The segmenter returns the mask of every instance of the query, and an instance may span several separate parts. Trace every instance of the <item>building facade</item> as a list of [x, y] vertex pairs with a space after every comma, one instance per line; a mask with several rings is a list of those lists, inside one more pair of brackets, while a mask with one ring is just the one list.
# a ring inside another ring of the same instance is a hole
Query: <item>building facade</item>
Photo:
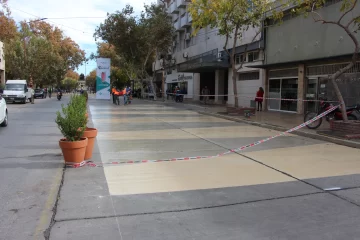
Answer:
[[[192, 20], [191, 16], [188, 11], [188, 6], [191, 1], [181, 0], [168, 0], [166, 3], [168, 15], [174, 25], [175, 32], [172, 45], [166, 54], [159, 55], [157, 59], [153, 64], [153, 70], [156, 75], [156, 82], [159, 83], [164, 77], [165, 89], [175, 86], [175, 80], [177, 76], [187, 76], [188, 80], [182, 85], [186, 92], [185, 98], [195, 101], [201, 100], [201, 90], [206, 86], [210, 91], [211, 96], [210, 100], [217, 104], [223, 104], [234, 105], [234, 100], [232, 78], [232, 74], [229, 57], [223, 49], [225, 42], [225, 37], [218, 35], [218, 30], [205, 27], [198, 32], [196, 36], [192, 36], [193, 30], [191, 26]], [[237, 77], [237, 86], [240, 96], [240, 105], [249, 106], [251, 102], [249, 96], [255, 97], [256, 91], [262, 84], [263, 69], [248, 68], [250, 65], [262, 63], [263, 57], [262, 49], [263, 45], [262, 33], [258, 38], [248, 46], [248, 54], [245, 55], [246, 61], [243, 68], [238, 71]], [[257, 29], [250, 29], [243, 33], [243, 38], [236, 48], [236, 59], [238, 64], [243, 57], [245, 48], [244, 45], [250, 43], [257, 32]], [[230, 41], [227, 47], [230, 51], [232, 43]], [[189, 80], [192, 75], [192, 81]]]
[[[283, 21], [280, 25], [267, 22], [270, 26], [266, 28], [264, 36], [265, 40], [264, 64], [252, 67], [265, 69], [264, 80], [265, 96], [271, 98], [301, 99], [314, 100], [321, 98], [325, 98], [329, 100], [337, 100], [332, 84], [325, 78], [345, 66], [349, 62], [354, 51], [355, 45], [343, 29], [335, 25], [315, 23], [312, 17], [295, 16], [285, 13]], [[337, 80], [340, 89], [347, 105], [351, 105], [360, 102], [360, 63], [358, 63]], [[290, 101], [270, 100], [263, 105], [269, 110], [302, 114], [308, 111], [317, 111], [319, 106], [317, 102]], [[332, 0], [327, 2], [327, 6], [317, 12], [326, 19], [336, 21], [340, 18], [341, 14], [340, 10], [341, 4], [341, 0]], [[360, 12], [360, 7], [358, 3], [353, 12]], [[356, 33], [356, 38], [360, 41], [360, 33]], [[343, 21], [349, 20], [347, 16]]]
[[5, 56], [4, 49], [4, 45], [0, 40], [0, 85], [1, 85], [5, 84], [6, 80], [5, 79]]

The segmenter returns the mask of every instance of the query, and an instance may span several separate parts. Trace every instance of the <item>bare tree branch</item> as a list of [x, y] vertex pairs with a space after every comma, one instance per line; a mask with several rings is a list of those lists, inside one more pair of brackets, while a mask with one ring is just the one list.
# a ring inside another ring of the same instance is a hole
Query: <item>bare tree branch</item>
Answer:
[[339, 18], [338, 22], [340, 25], [342, 18], [343, 20], [343, 16], [344, 17], [355, 8], [356, 5], [358, 0], [355, 0], [351, 8], [343, 13], [341, 17]]

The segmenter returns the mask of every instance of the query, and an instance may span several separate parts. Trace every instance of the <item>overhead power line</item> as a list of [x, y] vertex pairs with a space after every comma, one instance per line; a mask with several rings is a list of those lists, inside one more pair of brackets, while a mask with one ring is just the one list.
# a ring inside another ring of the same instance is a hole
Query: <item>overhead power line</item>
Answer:
[[43, 18], [33, 14], [27, 12], [19, 9], [13, 8], [11, 8], [17, 11], [19, 11], [32, 16], [40, 19], [34, 21], [47, 21], [52, 23], [56, 25], [58, 25], [69, 28], [70, 29], [81, 32], [85, 34], [89, 34], [93, 35], [93, 33], [83, 31], [83, 30], [78, 29], [71, 27], [55, 22], [48, 20], [50, 18]]
[[108, 17], [59, 17], [55, 18], [52, 17], [48, 18], [45, 19], [104, 19]]

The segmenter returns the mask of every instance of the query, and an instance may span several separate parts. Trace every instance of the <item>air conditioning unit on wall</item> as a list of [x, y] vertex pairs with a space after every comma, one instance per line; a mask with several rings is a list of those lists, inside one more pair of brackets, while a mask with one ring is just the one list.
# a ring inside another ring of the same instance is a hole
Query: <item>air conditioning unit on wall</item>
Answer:
[[184, 52], [183, 55], [184, 58], [188, 58], [188, 52]]

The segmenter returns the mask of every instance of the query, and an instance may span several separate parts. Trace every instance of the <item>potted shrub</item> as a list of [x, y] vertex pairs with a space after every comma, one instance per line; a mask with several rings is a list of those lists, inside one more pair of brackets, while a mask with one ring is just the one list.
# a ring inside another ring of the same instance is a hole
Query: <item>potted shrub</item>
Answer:
[[[92, 128], [86, 127], [85, 131], [84, 132], [83, 137], [86, 137], [88, 140], [88, 146], [87, 144], [84, 160], [88, 160], [92, 158], [93, 150], [95, 142], [95, 138], [96, 138], [98, 132], [96, 128]], [[82, 107], [85, 107], [87, 110], [87, 106], [88, 96], [87, 91], [84, 91], [83, 96], [85, 99], [85, 106]], [[86, 118], [88, 121], [88, 113], [86, 113]]]
[[70, 100], [69, 104], [66, 106], [62, 105], [62, 113], [58, 110], [55, 122], [57, 123], [58, 127], [62, 134], [63, 134], [64, 138], [59, 141], [59, 145], [62, 150], [63, 155], [66, 163], [81, 163], [84, 159], [85, 155], [86, 147], [88, 143], [88, 139], [83, 136], [86, 126], [87, 120], [85, 116], [86, 108], [86, 102], [84, 105], [85, 99], [82, 97], [77, 95], [73, 95]]

